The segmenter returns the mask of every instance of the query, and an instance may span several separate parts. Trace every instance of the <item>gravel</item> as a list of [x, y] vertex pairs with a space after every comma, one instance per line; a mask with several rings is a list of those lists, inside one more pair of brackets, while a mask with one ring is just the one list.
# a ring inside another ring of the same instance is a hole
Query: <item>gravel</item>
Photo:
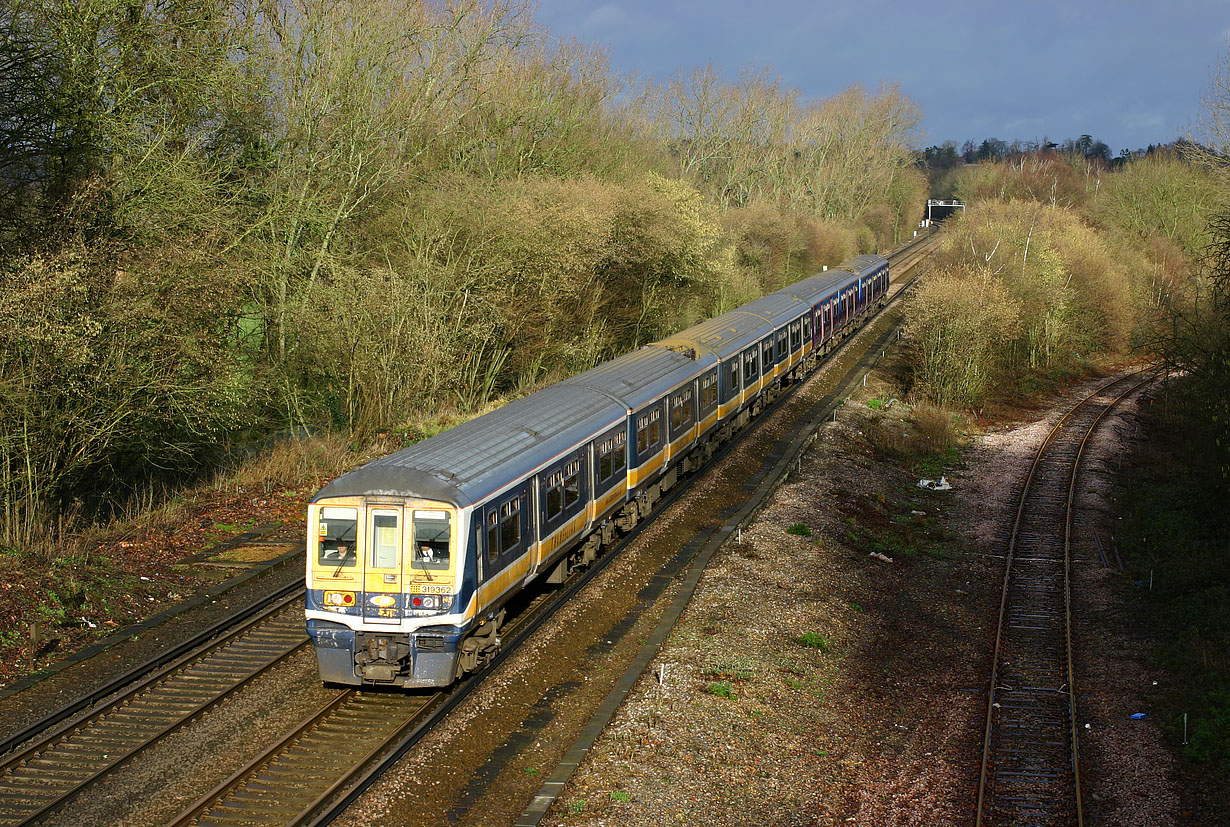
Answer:
[[[984, 432], [964, 453], [964, 467], [949, 476], [953, 492], [923, 492], [902, 464], [876, 455], [866, 437], [878, 416], [855, 404], [841, 423], [828, 427], [798, 474], [781, 487], [742, 538], [715, 555], [685, 615], [543, 822], [550, 825], [764, 824], [968, 825], [973, 819], [985, 709], [985, 686], [1002, 574], [1002, 549], [995, 537], [1011, 514], [1033, 452], [1056, 417], [1098, 383], [1090, 381], [1057, 399], [1046, 417]], [[1150, 675], [1132, 656], [1133, 641], [1101, 607], [1114, 606], [1117, 572], [1102, 568], [1088, 536], [1078, 566], [1078, 650], [1082, 659], [1080, 710], [1092, 723], [1086, 737], [1086, 813], [1089, 824], [1172, 824], [1182, 796], [1168, 745], [1152, 723], [1127, 719]], [[907, 534], [920, 542], [894, 552], [884, 543], [910, 522], [936, 520], [933, 531]], [[1093, 448], [1094, 462], [1124, 449], [1123, 438], [1106, 429]], [[1081, 525], [1107, 519], [1104, 501], [1090, 500]], [[811, 536], [786, 533], [801, 522]], [[872, 382], [865, 395], [885, 391]], [[878, 549], [891, 563], [868, 555]]]

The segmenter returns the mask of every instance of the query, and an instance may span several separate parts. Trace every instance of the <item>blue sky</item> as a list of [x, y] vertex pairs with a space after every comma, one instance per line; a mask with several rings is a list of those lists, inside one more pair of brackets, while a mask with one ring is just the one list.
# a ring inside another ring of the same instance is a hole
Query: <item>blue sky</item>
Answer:
[[733, 81], [744, 68], [770, 67], [785, 83], [811, 97], [828, 97], [856, 83], [873, 90], [882, 82], [896, 83], [924, 109], [920, 145], [985, 138], [1062, 140], [1088, 133], [1110, 145], [1112, 152], [1170, 141], [1188, 132], [1201, 115], [1200, 98], [1208, 88], [1210, 72], [1230, 47], [1230, 0], [1068, 0], [1039, 0], [1011, 5], [974, 0], [805, 2], [738, 0], [538, 0], [538, 17], [557, 37], [601, 45], [616, 71], [661, 80], [711, 62]]

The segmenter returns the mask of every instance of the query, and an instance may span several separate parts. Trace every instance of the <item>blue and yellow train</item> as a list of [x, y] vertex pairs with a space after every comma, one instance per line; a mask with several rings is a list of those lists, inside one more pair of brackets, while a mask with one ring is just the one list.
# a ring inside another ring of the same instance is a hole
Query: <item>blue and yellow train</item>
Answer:
[[700, 466], [786, 385], [801, 378], [888, 295], [888, 260], [867, 254], [537, 392], [336, 478], [316, 495], [309, 508], [306, 617], [323, 681], [337, 684], [442, 687], [485, 663], [498, 652], [506, 602], [533, 581], [562, 582], [572, 570], [592, 563], [603, 547], [644, 518], [679, 476]]

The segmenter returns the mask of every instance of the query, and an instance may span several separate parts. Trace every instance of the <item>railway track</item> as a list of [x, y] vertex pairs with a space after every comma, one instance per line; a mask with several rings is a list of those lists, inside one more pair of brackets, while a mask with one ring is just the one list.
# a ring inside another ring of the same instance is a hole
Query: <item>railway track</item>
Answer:
[[208, 710], [309, 643], [302, 622], [302, 586], [289, 591], [224, 636], [146, 675], [103, 703], [50, 732], [36, 737], [0, 760], [0, 826], [36, 824], [58, 810], [95, 783]]
[[1072, 408], [1052, 429], [1035, 455], [1022, 492], [1008, 542], [985, 725], [976, 824], [1033, 827], [1083, 824], [1075, 687], [1071, 638], [1071, 572], [1073, 511], [1078, 474], [1085, 447], [1100, 421], [1126, 396], [1151, 380], [1135, 372], [1106, 383]]

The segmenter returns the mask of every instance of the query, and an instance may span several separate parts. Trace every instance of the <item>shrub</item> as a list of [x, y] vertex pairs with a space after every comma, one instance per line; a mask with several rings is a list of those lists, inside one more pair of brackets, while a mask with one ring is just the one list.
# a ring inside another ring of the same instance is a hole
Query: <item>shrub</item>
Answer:
[[912, 367], [915, 387], [937, 404], [980, 405], [1010, 359], [1007, 350], [1020, 328], [1020, 305], [989, 270], [948, 271], [928, 276], [918, 288], [908, 303], [907, 344], [913, 356]]
[[1206, 700], [1206, 715], [1192, 722], [1186, 754], [1194, 760], [1230, 771], [1230, 691], [1211, 694]]
[[953, 417], [949, 412], [938, 406], [925, 402], [915, 405], [911, 418], [917, 435], [915, 454], [931, 454], [945, 452], [957, 445], [959, 441], [953, 422]]

